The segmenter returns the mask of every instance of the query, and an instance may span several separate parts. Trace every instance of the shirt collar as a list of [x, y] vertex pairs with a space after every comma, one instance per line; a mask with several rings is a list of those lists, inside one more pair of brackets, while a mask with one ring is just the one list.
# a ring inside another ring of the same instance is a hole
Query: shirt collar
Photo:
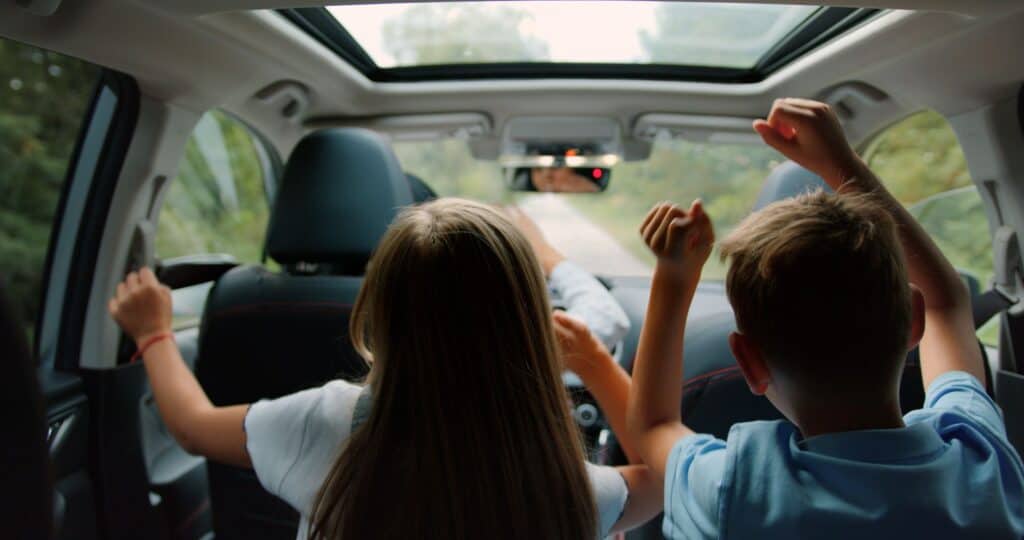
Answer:
[[892, 463], [934, 454], [944, 449], [945, 443], [934, 429], [926, 423], [917, 423], [902, 428], [852, 431], [820, 435], [801, 440], [799, 432], [794, 432], [789, 442], [793, 455], [808, 452], [841, 459], [881, 463]]

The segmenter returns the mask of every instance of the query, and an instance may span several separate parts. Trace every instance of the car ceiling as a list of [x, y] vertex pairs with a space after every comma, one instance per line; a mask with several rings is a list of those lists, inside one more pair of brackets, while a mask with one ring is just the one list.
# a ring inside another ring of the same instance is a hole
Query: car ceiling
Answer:
[[[764, 114], [775, 97], [790, 95], [828, 97], [829, 90], [856, 82], [882, 91], [887, 105], [883, 115], [855, 115], [847, 124], [865, 123], [854, 130], [858, 139], [869, 134], [887, 119], [928, 106], [950, 117], [1014, 95], [1024, 75], [1024, 35], [1024, 3], [997, 0], [887, 1], [848, 0], [836, 5], [891, 9], [779, 69], [762, 82], [741, 84], [627, 80], [485, 80], [375, 84], [275, 11], [262, 9], [311, 5], [287, 0], [180, 0], [96, 0], [89, 2], [65, 2], [50, 16], [38, 16], [12, 2], [0, 3], [0, 35], [92, 61], [134, 75], [146, 97], [198, 112], [220, 106], [251, 122], [284, 152], [312, 125], [369, 123], [388, 116], [430, 113], [483, 113], [498, 131], [508, 118], [519, 115], [597, 115], [616, 118], [627, 132], [643, 113], [670, 113], [751, 118]], [[281, 104], [268, 88], [284, 88], [303, 94], [301, 113], [290, 119], [280, 114]]]

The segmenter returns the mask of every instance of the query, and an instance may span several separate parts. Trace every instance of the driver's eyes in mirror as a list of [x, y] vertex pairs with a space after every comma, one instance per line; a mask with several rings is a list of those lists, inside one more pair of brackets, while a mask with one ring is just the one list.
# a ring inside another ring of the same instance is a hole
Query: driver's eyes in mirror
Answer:
[[515, 170], [510, 179], [510, 189], [517, 191], [531, 191], [561, 193], [596, 193], [606, 189], [610, 178], [610, 169], [602, 168], [539, 167], [533, 168], [519, 168]]

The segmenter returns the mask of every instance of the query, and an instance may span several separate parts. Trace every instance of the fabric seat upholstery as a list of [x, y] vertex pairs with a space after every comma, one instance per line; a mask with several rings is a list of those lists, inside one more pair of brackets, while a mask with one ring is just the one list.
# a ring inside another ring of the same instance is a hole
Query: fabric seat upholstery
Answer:
[[[320, 385], [333, 378], [357, 379], [366, 374], [366, 366], [351, 347], [347, 323], [370, 255], [400, 208], [414, 202], [409, 184], [388, 144], [375, 133], [358, 129], [327, 129], [310, 134], [297, 145], [287, 163], [268, 227], [266, 253], [284, 269], [280, 274], [255, 265], [240, 266], [224, 274], [210, 291], [201, 323], [196, 376], [215, 405], [231, 405], [278, 397]], [[210, 462], [208, 467], [215, 535], [220, 539], [295, 539], [299, 517], [288, 505], [265, 491], [252, 471]]]

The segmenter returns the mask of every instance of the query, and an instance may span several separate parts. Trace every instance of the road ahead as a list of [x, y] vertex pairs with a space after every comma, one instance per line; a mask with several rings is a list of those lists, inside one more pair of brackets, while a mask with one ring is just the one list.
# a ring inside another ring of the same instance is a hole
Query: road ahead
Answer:
[[650, 266], [625, 249], [609, 234], [569, 204], [564, 198], [578, 195], [531, 194], [520, 203], [519, 207], [536, 222], [550, 242], [570, 259], [592, 273], [611, 276], [649, 275], [651, 270]]

